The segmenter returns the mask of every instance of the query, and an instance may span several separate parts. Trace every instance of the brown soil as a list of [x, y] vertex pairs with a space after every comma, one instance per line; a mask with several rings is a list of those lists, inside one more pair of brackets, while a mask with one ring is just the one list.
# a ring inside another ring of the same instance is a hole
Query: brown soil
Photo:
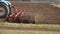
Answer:
[[8, 34], [15, 34], [13, 33], [18, 34], [16, 33], [25, 34], [25, 33], [28, 34], [28, 33], [31, 34], [29, 33], [33, 34], [31, 33], [37, 34], [41, 34], [39, 33], [44, 34], [60, 34], [60, 31], [52, 31], [40, 30], [41, 31], [37, 30], [18, 30], [6, 29], [0, 29], [0, 33], [1, 32], [5, 34], [8, 33], [6, 34], [10, 33]]
[[27, 15], [30, 19], [27, 20], [34, 20], [38, 23], [43, 23], [44, 24], [45, 23], [50, 24], [48, 23], [57, 24], [57, 23], [60, 24], [60, 8], [57, 8], [50, 5], [50, 3], [24, 3], [16, 2], [12, 2], [12, 4], [16, 6], [25, 10], [26, 12], [26, 17]]

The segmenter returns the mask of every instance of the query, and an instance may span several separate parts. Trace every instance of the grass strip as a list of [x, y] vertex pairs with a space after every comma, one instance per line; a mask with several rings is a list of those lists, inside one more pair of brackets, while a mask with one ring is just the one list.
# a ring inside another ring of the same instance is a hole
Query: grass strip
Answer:
[[25, 28], [30, 29], [36, 29], [40, 30], [42, 29], [45, 30], [43, 29], [52, 30], [60, 30], [60, 25], [56, 25], [46, 24], [22, 24], [10, 23], [0, 23], [0, 28], [9, 28], [18, 29], [23, 28], [27, 29]]

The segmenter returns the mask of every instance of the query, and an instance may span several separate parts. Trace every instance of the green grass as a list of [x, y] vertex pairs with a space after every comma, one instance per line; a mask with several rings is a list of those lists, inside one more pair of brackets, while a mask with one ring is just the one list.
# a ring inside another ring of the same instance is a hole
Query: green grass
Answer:
[[[41, 31], [41, 29], [46, 30], [44, 29], [51, 30], [60, 30], [60, 25], [56, 25], [46, 24], [22, 24], [10, 23], [0, 23], [0, 28], [10, 28], [13, 30], [6, 29], [7, 30], [1, 29], [3, 30], [0, 29], [0, 34], [60, 34], [60, 32], [52, 31]], [[15, 29], [19, 29], [17, 28], [22, 29], [20, 28], [27, 29], [38, 29], [38, 31], [36, 30], [31, 30], [33, 31], [29, 30], [14, 30]], [[13, 28], [14, 29], [12, 29], [12, 28]]]
[[60, 30], [60, 25], [56, 25], [46, 24], [21, 24], [9, 23], [0, 23], [0, 28], [9, 28], [18, 29], [22, 29], [20, 28], [25, 29], [38, 29], [39, 30], [43, 29], [50, 30]]

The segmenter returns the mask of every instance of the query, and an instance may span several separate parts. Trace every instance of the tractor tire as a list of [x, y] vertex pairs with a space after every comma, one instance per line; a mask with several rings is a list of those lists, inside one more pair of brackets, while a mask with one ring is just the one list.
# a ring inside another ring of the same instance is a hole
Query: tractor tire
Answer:
[[10, 11], [10, 8], [4, 4], [1, 3], [0, 6], [0, 20], [1, 18], [5, 18], [9, 15]]

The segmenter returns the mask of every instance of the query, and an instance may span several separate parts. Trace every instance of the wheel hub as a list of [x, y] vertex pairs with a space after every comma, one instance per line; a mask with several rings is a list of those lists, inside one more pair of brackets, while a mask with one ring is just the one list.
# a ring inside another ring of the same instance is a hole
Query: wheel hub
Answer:
[[5, 8], [1, 7], [0, 8], [0, 16], [4, 15], [5, 13]]

